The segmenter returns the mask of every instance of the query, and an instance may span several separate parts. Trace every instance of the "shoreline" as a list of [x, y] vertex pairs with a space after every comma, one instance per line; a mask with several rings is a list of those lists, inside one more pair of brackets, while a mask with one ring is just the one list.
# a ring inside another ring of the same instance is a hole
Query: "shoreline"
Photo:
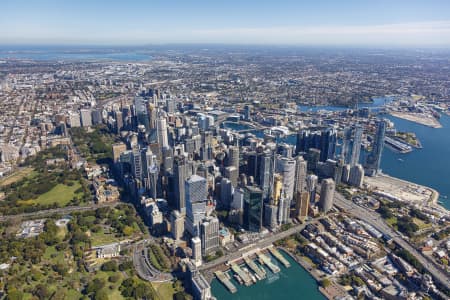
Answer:
[[402, 112], [389, 111], [386, 113], [392, 116], [412, 122], [425, 126], [438, 129], [443, 127], [441, 123], [436, 119], [433, 117], [427, 117], [423, 115], [419, 114], [415, 114]]

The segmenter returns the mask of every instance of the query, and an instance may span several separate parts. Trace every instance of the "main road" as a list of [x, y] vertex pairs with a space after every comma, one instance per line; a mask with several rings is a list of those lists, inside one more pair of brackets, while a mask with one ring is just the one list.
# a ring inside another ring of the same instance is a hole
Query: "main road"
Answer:
[[0, 221], [6, 221], [11, 219], [26, 218], [31, 218], [48, 216], [54, 214], [65, 214], [80, 211], [96, 210], [96, 209], [104, 207], [114, 207], [123, 202], [110, 202], [112, 203], [107, 203], [95, 204], [83, 206], [70, 206], [59, 208], [38, 211], [29, 213], [25, 213], [13, 215], [4, 215], [0, 216]]
[[285, 238], [303, 230], [309, 223], [315, 222], [320, 219], [314, 219], [314, 220], [306, 222], [302, 224], [295, 225], [287, 230], [270, 235], [255, 242], [245, 245], [238, 250], [232, 253], [225, 255], [210, 262], [206, 263], [199, 267], [200, 270], [206, 270], [214, 267], [218, 265], [226, 263], [228, 261], [237, 259], [241, 257], [245, 253], [254, 250], [258, 248], [264, 248], [269, 246], [275, 242], [281, 239]]
[[449, 275], [436, 266], [434, 262], [424, 256], [414, 247], [399, 234], [386, 224], [379, 214], [357, 205], [351, 201], [345, 199], [344, 196], [336, 192], [335, 195], [334, 202], [335, 206], [350, 213], [371, 225], [381, 232], [388, 235], [400, 246], [412, 254], [434, 278], [435, 280], [439, 282], [449, 290], [450, 290], [450, 284]]

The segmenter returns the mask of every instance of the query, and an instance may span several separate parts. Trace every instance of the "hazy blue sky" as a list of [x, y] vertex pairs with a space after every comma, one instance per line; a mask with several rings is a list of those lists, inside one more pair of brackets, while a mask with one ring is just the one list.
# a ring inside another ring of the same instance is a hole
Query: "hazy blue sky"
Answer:
[[166, 0], [34, 0], [0, 0], [0, 44], [150, 44], [173, 43], [220, 43], [253, 44], [338, 45], [427, 46], [450, 46], [450, 0], [280, 0], [276, 1], [254, 0], [249, 1], [241, 0], [211, 0], [207, 1], [183, 0], [174, 1]]

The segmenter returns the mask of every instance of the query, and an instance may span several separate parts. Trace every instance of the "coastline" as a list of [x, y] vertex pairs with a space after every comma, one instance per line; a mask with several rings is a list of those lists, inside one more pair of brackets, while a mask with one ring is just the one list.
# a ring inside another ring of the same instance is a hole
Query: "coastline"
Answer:
[[308, 272], [308, 274], [316, 280], [319, 292], [326, 298], [329, 300], [333, 300], [337, 296], [334, 296], [327, 292], [327, 290], [320, 285], [321, 279], [318, 274], [317, 274], [312, 271], [316, 270], [310, 266], [309, 263], [304, 260], [283, 247], [278, 247], [278, 249], [282, 250], [285, 254], [289, 255], [293, 260], [297, 262], [300, 266], [301, 267]]
[[422, 125], [427, 126], [433, 128], [441, 128], [443, 127], [439, 121], [433, 117], [426, 116], [421, 114], [410, 113], [402, 112], [388, 111], [387, 113], [392, 116], [409, 121]]

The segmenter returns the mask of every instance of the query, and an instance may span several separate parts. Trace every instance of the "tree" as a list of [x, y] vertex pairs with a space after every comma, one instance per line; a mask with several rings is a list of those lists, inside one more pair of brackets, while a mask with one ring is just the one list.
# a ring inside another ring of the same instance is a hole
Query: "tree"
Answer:
[[40, 299], [48, 299], [50, 295], [50, 293], [47, 288], [47, 287], [42, 284], [38, 284], [35, 289], [34, 288], [33, 295], [34, 295]]
[[320, 283], [320, 285], [324, 288], [326, 288], [330, 286], [331, 285], [331, 281], [327, 278], [323, 279]]
[[117, 264], [115, 260], [111, 260], [111, 261], [106, 262], [101, 266], [101, 270], [106, 272], [110, 272], [111, 271], [115, 272], [119, 269], [118, 268]]
[[99, 290], [95, 293], [94, 298], [96, 300], [107, 300], [109, 299], [107, 291], [103, 288]]

